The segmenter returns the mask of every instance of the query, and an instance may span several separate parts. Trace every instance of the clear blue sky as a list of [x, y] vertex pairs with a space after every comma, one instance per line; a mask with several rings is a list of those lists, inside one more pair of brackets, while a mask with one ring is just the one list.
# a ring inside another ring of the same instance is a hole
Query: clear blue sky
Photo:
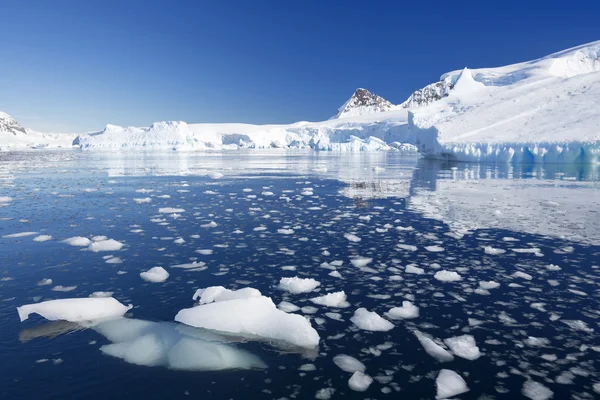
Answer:
[[76, 131], [101, 130], [106, 123], [143, 126], [156, 121], [282, 123], [304, 120], [321, 120], [330, 117], [357, 87], [364, 87], [398, 104], [413, 91], [438, 79], [442, 73], [467, 66], [471, 68], [497, 66], [536, 58], [562, 49], [600, 39], [600, 1], [437, 1], [276, 1], [246, 0], [242, 1], [62, 0], [0, 0], [0, 110], [11, 113], [25, 126], [44, 131]]

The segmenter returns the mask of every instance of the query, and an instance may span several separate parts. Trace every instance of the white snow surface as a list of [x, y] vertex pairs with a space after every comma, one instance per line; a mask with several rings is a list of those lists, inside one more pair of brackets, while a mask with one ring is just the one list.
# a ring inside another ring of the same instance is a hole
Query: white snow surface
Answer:
[[238, 299], [225, 300], [181, 310], [175, 317], [176, 321], [192, 326], [237, 335], [242, 335], [250, 338], [279, 341], [294, 346], [311, 349], [317, 346], [320, 339], [318, 334], [307, 319], [299, 315], [287, 313], [278, 309], [270, 298], [263, 296]]
[[441, 79], [451, 80], [455, 84], [448, 96], [426, 106], [409, 110], [409, 125], [417, 146], [422, 153], [431, 156], [466, 161], [516, 162], [524, 161], [539, 163], [569, 163], [573, 162], [596, 163], [600, 155], [600, 118], [595, 101], [600, 95], [600, 40], [569, 49], [535, 60], [502, 67], [455, 71], [443, 75]]
[[24, 305], [16, 308], [21, 322], [27, 320], [30, 314], [35, 313], [43, 317], [48, 320], [54, 321], [61, 320], [72, 322], [78, 322], [102, 320], [119, 317], [123, 316], [133, 305], [125, 306], [115, 299], [111, 297], [103, 298], [76, 298], [53, 300], [43, 302]]

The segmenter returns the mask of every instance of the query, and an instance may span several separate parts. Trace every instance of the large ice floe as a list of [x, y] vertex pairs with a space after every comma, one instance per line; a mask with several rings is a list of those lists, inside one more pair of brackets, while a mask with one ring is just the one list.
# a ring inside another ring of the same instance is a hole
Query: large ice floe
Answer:
[[51, 300], [38, 303], [29, 304], [17, 307], [18, 314], [21, 322], [27, 320], [30, 314], [36, 313], [48, 320], [55, 321], [60, 320], [74, 322], [96, 321], [119, 317], [123, 316], [132, 306], [125, 306], [115, 299], [111, 297], [99, 298], [92, 297], [90, 298], [78, 298]]
[[[233, 335], [278, 342], [290, 346], [310, 349], [318, 347], [319, 335], [307, 319], [302, 316], [294, 314], [289, 314], [277, 308], [270, 298], [263, 296], [258, 296], [254, 290], [240, 290], [233, 292], [225, 292], [220, 289], [208, 288], [199, 293], [201, 305], [194, 307], [180, 310], [175, 317], [176, 321], [188, 325]], [[203, 296], [208, 292], [217, 292], [221, 295], [211, 296]]]

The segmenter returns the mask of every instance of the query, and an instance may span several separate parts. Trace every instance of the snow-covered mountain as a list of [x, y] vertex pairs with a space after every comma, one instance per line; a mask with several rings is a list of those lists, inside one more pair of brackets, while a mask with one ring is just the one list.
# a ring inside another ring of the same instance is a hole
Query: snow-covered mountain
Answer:
[[33, 148], [37, 149], [44, 148], [68, 148], [72, 147], [72, 143], [76, 135], [74, 134], [57, 134], [41, 133], [22, 127], [12, 116], [7, 113], [0, 111], [0, 151], [5, 150], [29, 148]]
[[[536, 60], [496, 68], [464, 69], [450, 72], [441, 76], [440, 80], [415, 92], [398, 107], [364, 89], [358, 89], [331, 120], [320, 122], [299, 122], [287, 125], [215, 124], [188, 124], [181, 121], [157, 122], [147, 128], [108, 126], [99, 133], [79, 135], [72, 143], [83, 149], [161, 149], [198, 150], [248, 148], [310, 148], [318, 150], [348, 151], [404, 149], [414, 145], [426, 156], [464, 161], [524, 162], [600, 162], [600, 115], [597, 104], [600, 97], [600, 41], [565, 50]], [[15, 134], [0, 134], [0, 148], [18, 144], [29, 147], [56, 146], [69, 136], [47, 135], [16, 129], [13, 120], [4, 123]]]
[[502, 67], [455, 71], [443, 75], [441, 79], [452, 83], [453, 87], [446, 96], [424, 107], [409, 109], [409, 128], [420, 151], [429, 156], [453, 159], [462, 161], [592, 163], [598, 162], [600, 154], [600, 115], [597, 104], [600, 97], [600, 40], [560, 52], [535, 60]]
[[24, 128], [11, 116], [9, 114], [0, 111], [0, 135], [11, 134], [16, 136], [18, 134], [25, 134], [26, 132]]
[[336, 114], [329, 119], [335, 119], [352, 117], [381, 112], [388, 111], [394, 108], [394, 105], [385, 99], [363, 88], [358, 88], [354, 93], [338, 110]]

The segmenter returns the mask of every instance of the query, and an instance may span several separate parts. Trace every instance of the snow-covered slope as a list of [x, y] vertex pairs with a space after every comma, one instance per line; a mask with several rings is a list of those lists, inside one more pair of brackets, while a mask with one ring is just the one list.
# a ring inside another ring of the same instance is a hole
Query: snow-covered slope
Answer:
[[234, 123], [230, 124], [189, 124], [179, 121], [153, 123], [149, 128], [122, 127], [108, 125], [105, 130], [97, 134], [81, 135], [77, 137], [74, 143], [84, 149], [164, 149], [193, 150], [249, 148], [312, 148], [317, 150], [344, 151], [387, 150], [398, 148], [405, 150], [417, 150], [412, 146], [407, 146], [402, 143], [411, 143], [413, 139], [408, 129], [406, 110], [397, 110], [386, 113], [380, 113], [345, 119], [337, 119], [314, 123], [303, 122], [287, 125], [258, 125]]
[[550, 55], [540, 59], [498, 68], [455, 71], [442, 76], [442, 81], [447, 81], [453, 85], [447, 96], [424, 107], [409, 109], [409, 126], [419, 150], [426, 155], [463, 161], [536, 162], [577, 162], [590, 163], [597, 162], [600, 155], [600, 114], [597, 103], [600, 98], [600, 41]]
[[335, 119], [352, 117], [388, 111], [394, 108], [394, 105], [385, 99], [362, 88], [358, 88], [348, 101], [347, 101], [340, 107], [335, 115], [330, 119]]
[[[597, 104], [600, 97], [600, 41], [570, 49], [535, 60], [497, 68], [465, 69], [444, 74], [439, 81], [414, 92], [405, 102], [397, 106], [364, 89], [358, 89], [331, 120], [320, 122], [299, 122], [287, 125], [215, 124], [189, 124], [180, 121], [158, 122], [146, 128], [108, 126], [102, 132], [80, 135], [72, 143], [84, 149], [162, 149], [195, 150], [245, 148], [308, 148], [337, 151], [386, 150], [406, 147], [401, 144], [414, 144], [425, 156], [463, 161], [593, 163], [600, 161], [600, 115]], [[4, 121], [0, 133], [0, 148], [17, 147], [50, 147], [69, 146], [70, 135], [47, 135], [25, 130], [5, 114], [0, 114], [0, 121]]]
[[72, 147], [72, 142], [76, 135], [74, 134], [50, 134], [37, 132], [32, 130], [23, 128], [15, 119], [8, 114], [0, 111], [0, 150], [35, 148], [60, 148], [64, 147], [68, 148]]

